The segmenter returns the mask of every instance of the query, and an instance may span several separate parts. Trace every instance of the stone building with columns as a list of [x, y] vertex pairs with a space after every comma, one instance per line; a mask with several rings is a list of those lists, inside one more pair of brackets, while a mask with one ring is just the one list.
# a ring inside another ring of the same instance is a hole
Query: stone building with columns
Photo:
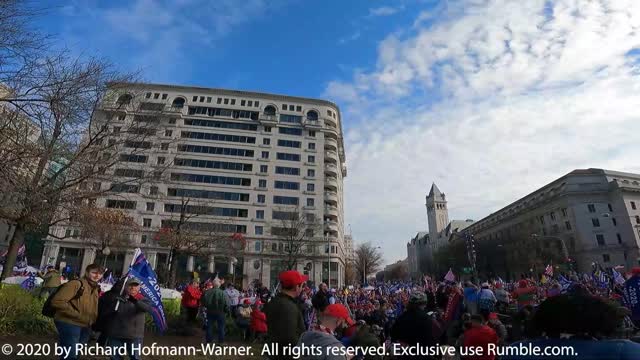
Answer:
[[[141, 108], [164, 109], [157, 121], [157, 132], [149, 138], [149, 147], [132, 162], [122, 153], [124, 163], [113, 166], [115, 184], [119, 168], [150, 171], [160, 164], [170, 164], [161, 180], [119, 193], [107, 193], [95, 201], [96, 206], [124, 210], [141, 226], [142, 231], [132, 235], [131, 246], [106, 250], [106, 254], [83, 243], [79, 229], [69, 222], [51, 229], [57, 236], [46, 238], [41, 265], [71, 266], [78, 273], [99, 256], [115, 273], [125, 273], [133, 255], [133, 248], [140, 247], [161, 277], [168, 264], [168, 250], [157, 243], [154, 236], [172, 216], [172, 208], [186, 193], [208, 209], [206, 215], [198, 217], [199, 225], [223, 221], [234, 229], [230, 232], [243, 234], [247, 244], [238, 255], [183, 256], [177, 260], [184, 279], [189, 271], [222, 275], [246, 286], [256, 281], [272, 286], [277, 282], [277, 274], [284, 269], [283, 242], [270, 231], [274, 220], [288, 211], [300, 210], [322, 221], [320, 229], [313, 233], [297, 261], [298, 270], [307, 274], [314, 283], [329, 281], [332, 286], [343, 286], [345, 262], [350, 251], [345, 242], [343, 208], [343, 180], [347, 173], [342, 131], [342, 120], [339, 108], [330, 101], [272, 94], [195, 87], [153, 84], [131, 84], [132, 93], [139, 93], [140, 108], [114, 106], [123, 101], [124, 93], [114, 102], [104, 102], [95, 117], [114, 117], [123, 122], [133, 122]], [[112, 190], [111, 182], [94, 185]], [[114, 137], [120, 130], [113, 128]]]

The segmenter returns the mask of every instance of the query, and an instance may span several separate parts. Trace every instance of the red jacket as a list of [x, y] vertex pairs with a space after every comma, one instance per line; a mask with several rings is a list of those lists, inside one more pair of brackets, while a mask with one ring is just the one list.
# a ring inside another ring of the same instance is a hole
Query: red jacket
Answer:
[[257, 333], [266, 333], [267, 331], [266, 314], [255, 307], [251, 314], [250, 326], [250, 330]]
[[499, 339], [495, 331], [491, 328], [485, 325], [477, 326], [475, 325], [464, 332], [464, 337], [463, 346], [468, 347], [482, 347], [483, 349], [482, 355], [468, 356], [464, 359], [483, 360], [494, 360], [495, 356], [488, 353], [488, 343], [498, 344]]
[[185, 289], [183, 293], [181, 302], [182, 306], [189, 308], [195, 308], [199, 307], [199, 303], [201, 296], [202, 298], [202, 293], [198, 287], [192, 285], [188, 285]]

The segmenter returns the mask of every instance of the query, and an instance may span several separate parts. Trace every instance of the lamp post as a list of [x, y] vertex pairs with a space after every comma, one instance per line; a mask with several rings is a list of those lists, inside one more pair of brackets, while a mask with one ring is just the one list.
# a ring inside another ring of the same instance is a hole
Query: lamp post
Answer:
[[102, 266], [103, 268], [107, 266], [106, 265], [107, 259], [111, 252], [110, 248], [107, 246], [103, 248], [101, 252], [102, 252], [103, 256], [103, 262]]

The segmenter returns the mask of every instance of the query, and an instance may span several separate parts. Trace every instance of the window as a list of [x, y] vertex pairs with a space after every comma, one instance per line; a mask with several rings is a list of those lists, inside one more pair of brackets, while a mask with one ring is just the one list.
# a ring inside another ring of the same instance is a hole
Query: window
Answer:
[[296, 110], [297, 112], [301, 112], [302, 111], [302, 107], [300, 106], [296, 106]]
[[253, 144], [257, 141], [255, 137], [245, 136], [232, 135], [228, 134], [206, 133], [199, 132], [181, 131], [181, 138], [188, 138], [204, 140], [220, 141], [242, 143], [249, 143]]
[[307, 207], [313, 207], [315, 203], [313, 198], [307, 198]]
[[280, 134], [292, 135], [301, 136], [302, 134], [302, 129], [297, 128], [279, 127], [278, 130]]
[[147, 92], [145, 95], [145, 98], [151, 98], [152, 93], [151, 92]]
[[595, 213], [596, 211], [595, 205], [593, 204], [588, 204], [588, 211], [591, 213]]
[[308, 145], [308, 149], [310, 150], [314, 150], [316, 149], [315, 145], [317, 144], [314, 143], [309, 143]]
[[592, 221], [593, 227], [600, 227], [599, 219], [595, 218], [592, 218]]
[[164, 164], [165, 162], [165, 157], [158, 157], [157, 160], [157, 164], [160, 165]]
[[136, 208], [136, 202], [134, 201], [118, 200], [107, 200], [106, 203], [106, 208], [128, 209], [130, 210]]
[[555, 212], [551, 212], [550, 215], [551, 220], [555, 220]]
[[281, 153], [277, 153], [277, 158], [278, 160], [293, 161], [300, 161], [300, 156], [299, 154]]
[[[263, 235], [263, 226], [255, 226], [255, 235]], [[256, 251], [260, 251], [260, 242], [256, 242]]]
[[253, 171], [253, 165], [244, 163], [234, 162], [218, 161], [204, 160], [194, 159], [176, 158], [174, 161], [175, 166], [193, 167], [200, 168], [208, 168], [228, 170], [245, 171]]
[[276, 166], [276, 174], [288, 175], [292, 175], [299, 176], [300, 174], [300, 169], [298, 168], [288, 167]]
[[222, 102], [222, 98], [217, 98], [217, 104], [221, 104]]
[[276, 252], [278, 251], [278, 247], [277, 243], [273, 242], [275, 243], [272, 243], [272, 252]]
[[280, 114], [280, 122], [283, 123], [287, 123], [300, 124], [302, 121], [302, 116], [298, 115]]
[[267, 173], [268, 171], [268, 166], [266, 165], [261, 165], [260, 168], [260, 173]]
[[245, 193], [229, 192], [214, 191], [200, 190], [191, 189], [173, 188], [168, 188], [167, 191], [168, 196], [173, 197], [189, 197], [207, 199], [230, 201], [234, 201], [249, 202], [249, 194]]
[[266, 201], [266, 196], [264, 195], [258, 195], [257, 198], [257, 202], [260, 203], [265, 203]]
[[247, 102], [247, 106], [252, 107], [253, 105], [253, 101], [249, 100]]
[[309, 155], [308, 158], [308, 163], [315, 163], [315, 156], [311, 155]]
[[603, 262], [607, 263], [610, 262], [610, 255], [608, 254], [602, 254]]
[[155, 203], [151, 202], [147, 202], [146, 205], [146, 211], [154, 211], [155, 207]]
[[149, 195], [158, 195], [158, 187], [156, 186], [151, 186], [149, 191]]
[[256, 219], [264, 219], [264, 210], [256, 210]]
[[163, 95], [162, 93], [162, 99], [165, 100], [167, 99], [168, 94], [164, 93]]
[[229, 99], [227, 98], [224, 99], [224, 104], [227, 105], [229, 104]]
[[179, 144], [177, 148], [178, 152], [183, 152], [202, 153], [220, 155], [230, 156], [249, 157], [254, 157], [254, 151], [250, 150], [234, 148], [216, 147], [209, 146], [195, 145]]
[[195, 102], [198, 100], [198, 96], [193, 96], [192, 101]]
[[288, 106], [287, 104], [283, 104], [282, 107], [283, 110], [287, 110]]
[[301, 148], [301, 143], [300, 141], [284, 140], [280, 139], [282, 140], [278, 140], [278, 146], [285, 147], [297, 148]]
[[160, 93], [154, 93], [154, 99], [159, 99]]
[[264, 129], [265, 132], [271, 132], [271, 127], [269, 126], [265, 126]]
[[598, 246], [605, 246], [605, 242], [604, 235], [602, 234], [596, 234], [596, 238]]
[[114, 175], [116, 176], [129, 177], [138, 178], [142, 178], [144, 175], [144, 170], [127, 169], [119, 168], [114, 171]]
[[318, 113], [316, 111], [312, 110], [307, 113], [307, 119], [313, 121], [317, 121], [318, 119]]
[[328, 244], [326, 244], [324, 245], [325, 251], [323, 251], [327, 254], [328, 254], [330, 249], [330, 245]]
[[207, 97], [206, 101], [207, 103], [211, 103], [212, 99], [212, 97]]
[[251, 179], [249, 178], [227, 177], [223, 176], [203, 175], [198, 174], [178, 173], [171, 173], [171, 181], [179, 181], [199, 183], [218, 184], [226, 185], [245, 186], [251, 186]]
[[618, 244], [622, 244], [622, 238], [620, 234], [618, 232], [616, 235], [618, 243]]
[[307, 191], [311, 192], [315, 191], [315, 185], [311, 183], [310, 183], [308, 184], [307, 185]]
[[274, 204], [285, 205], [298, 205], [300, 200], [296, 197], [280, 196], [274, 196], [273, 198], [273, 202]]
[[147, 156], [143, 155], [129, 154], [121, 154], [118, 161], [125, 162], [147, 163]]
[[259, 107], [259, 101], [255, 101], [254, 105], [256, 106], [254, 107]]
[[263, 145], [270, 145], [270, 139], [268, 138], [263, 138]]
[[640, 216], [635, 216], [635, 218], [636, 224], [640, 224]]
[[266, 188], [267, 186], [267, 180], [261, 179], [260, 178], [258, 187], [262, 188]]
[[315, 170], [313, 169], [308, 169], [307, 172], [307, 177], [315, 177]]
[[298, 220], [299, 218], [299, 213], [295, 212], [279, 211], [275, 211], [275, 209], [272, 213], [272, 219], [277, 220]]
[[267, 151], [263, 151], [261, 154], [261, 158], [264, 159], [268, 159], [269, 157], [269, 152]]
[[291, 190], [299, 190], [300, 186], [298, 182], [277, 181], [276, 182], [275, 180], [274, 186], [276, 189]]
[[152, 219], [145, 218], [144, 220], [143, 218], [143, 227], [149, 228], [151, 227], [151, 223]]
[[616, 218], [612, 218], [612, 220], [613, 226], [617, 226], [617, 222]]
[[211, 207], [199, 205], [188, 205], [184, 206], [179, 204], [164, 204], [164, 212], [179, 213], [184, 212], [192, 214], [200, 214], [214, 216], [235, 217], [244, 218], [248, 217], [248, 209], [225, 208], [215, 207]]
[[168, 123], [171, 124], [176, 124], [176, 120], [175, 118], [171, 118]]
[[240, 105], [243, 106], [247, 105], [246, 104], [246, 101], [245, 100], [241, 100], [241, 101]]
[[235, 99], [231, 99], [231, 105], [235, 105], [236, 101]]
[[126, 117], [126, 114], [121, 114], [118, 116], [118, 120], [120, 121], [124, 121]]
[[141, 237], [141, 244], [146, 244], [148, 239], [148, 235], [144, 234], [142, 234]]
[[613, 209], [611, 204], [608, 204], [608, 208], [610, 212], [613, 212]]
[[565, 224], [566, 230], [570, 230], [572, 229], [571, 224], [569, 221], [566, 221]]
[[113, 183], [110, 188], [109, 191], [116, 193], [123, 193], [121, 192], [130, 193], [135, 193], [139, 192], [139, 186], [130, 184], [127, 184]]
[[314, 131], [309, 131], [309, 137], [316, 137], [316, 132]]
[[165, 130], [165, 135], [163, 136], [167, 137], [171, 137], [172, 135], [172, 130]]
[[161, 145], [161, 150], [168, 150], [169, 146], [169, 144], [168, 143], [164, 143], [162, 144]]
[[632, 209], [634, 210], [638, 209], [636, 207], [636, 205], [634, 201], [631, 201], [630, 204]]

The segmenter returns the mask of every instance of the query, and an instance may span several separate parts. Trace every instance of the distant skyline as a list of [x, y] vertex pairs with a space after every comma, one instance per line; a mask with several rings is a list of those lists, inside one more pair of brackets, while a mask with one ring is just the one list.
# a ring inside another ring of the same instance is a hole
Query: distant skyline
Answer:
[[59, 43], [78, 55], [106, 57], [126, 71], [140, 70], [143, 81], [256, 91], [328, 99], [341, 106], [349, 173], [345, 183], [345, 232], [351, 227], [356, 244], [369, 241], [381, 247], [387, 264], [406, 258], [406, 243], [419, 231], [427, 230], [425, 198], [433, 181], [447, 196], [450, 219], [472, 219], [477, 220], [577, 168], [600, 168], [639, 173], [640, 134], [640, 0], [568, 1], [533, 0], [529, 1], [486, 0], [450, 1], [337, 1], [311, 2], [299, 0], [173, 0], [87, 1], [75, 0], [56, 5], [37, 25], [58, 37]]

